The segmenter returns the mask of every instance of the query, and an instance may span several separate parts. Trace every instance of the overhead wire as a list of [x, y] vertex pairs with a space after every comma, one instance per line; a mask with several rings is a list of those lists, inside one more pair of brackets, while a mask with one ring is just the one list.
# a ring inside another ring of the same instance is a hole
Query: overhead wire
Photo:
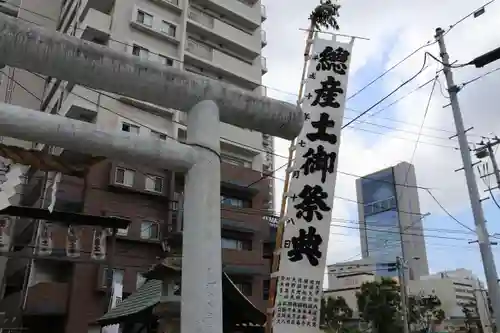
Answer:
[[421, 68], [418, 72], [408, 79], [399, 85], [388, 94], [379, 100], [360, 114], [342, 126], [342, 129], [346, 127], [347, 127], [366, 114], [381, 103], [391, 96], [407, 84], [412, 81], [416, 78], [424, 71], [426, 63], [427, 57], [427, 52], [424, 56], [424, 60], [423, 64]]
[[[91, 99], [76, 93], [72, 91], [68, 91], [68, 93], [73, 95], [97, 106], [103, 109], [121, 117], [130, 121], [153, 131], [157, 131], [158, 130], [135, 120], [121, 113], [99, 104]], [[271, 154], [271, 155], [286, 159], [288, 157], [274, 152], [270, 152], [266, 150], [255, 147], [229, 139], [229, 138], [222, 137], [220, 138], [229, 142], [235, 143], [241, 146], [249, 148], [257, 151]], [[363, 176], [338, 170], [339, 173], [355, 177], [366, 179], [372, 179], [368, 176]], [[101, 92], [97, 90], [89, 89], [106, 97], [119, 101], [121, 101], [118, 98], [107, 93]], [[272, 172], [266, 173], [265, 177], [273, 176], [271, 175], [280, 170], [286, 166], [286, 164], [279, 167]], [[6, 75], [13, 80], [16, 84], [20, 86], [24, 89], [27, 89], [23, 84], [4, 73]], [[174, 137], [165, 133], [161, 133], [172, 139], [177, 141], [179, 140]], [[260, 179], [251, 184], [247, 185], [248, 188], [263, 179]], [[424, 188], [424, 187], [413, 185], [407, 185], [410, 187]], [[42, 78], [44, 77], [36, 73], [31, 73], [34, 75]], [[172, 122], [185, 126], [181, 122], [174, 121]], [[387, 182], [383, 180], [378, 180], [376, 181]], [[405, 186], [406, 185], [400, 184], [395, 185]], [[454, 147], [449, 146], [450, 149]]]
[[[100, 105], [100, 107], [117, 115], [124, 118], [129, 120], [135, 122], [135, 120], [122, 115], [122, 114], [104, 106]], [[370, 176], [361, 176], [350, 173], [339, 171], [337, 172], [347, 175], [364, 179], [370, 179]], [[418, 186], [411, 186], [407, 184], [393, 184], [395, 185], [420, 188], [429, 191], [429, 188]], [[83, 96], [73, 93], [74, 95], [87, 101], [96, 104], [94, 101]], [[16, 80], [12, 78], [15, 83], [19, 85], [24, 89], [27, 90], [21, 83]], [[339, 197], [335, 197], [344, 200], [355, 202], [359, 204], [357, 201], [350, 199]], [[246, 186], [248, 187], [252, 186], [263, 179], [259, 179]], [[269, 177], [278, 178], [271, 175], [267, 175], [266, 173], [265, 178]], [[142, 124], [140, 125], [153, 130], [154, 129]], [[115, 99], [117, 98], [107, 94], [103, 94]], [[172, 139], [177, 140], [175, 137], [169, 136]], [[237, 143], [238, 142], [225, 138], [228, 140]], [[286, 166], [286, 164], [280, 167], [282, 168]], [[384, 181], [382, 180], [375, 180], [376, 181]], [[402, 212], [405, 213], [412, 213], [410, 212]], [[33, 73], [37, 76], [39, 74]], [[275, 171], [280, 169], [278, 167]], [[277, 155], [274, 152], [273, 155]], [[434, 196], [432, 197], [436, 200]], [[448, 214], [446, 210], [444, 211]], [[441, 206], [441, 204], [440, 207], [445, 208]]]
[[[278, 92], [293, 96], [297, 96], [297, 94], [282, 90], [277, 88], [264, 85], [259, 85], [268, 89]], [[50, 20], [54, 22], [57, 22], [57, 20], [47, 16], [28, 9], [23, 9], [23, 10]], [[110, 39], [110, 40], [126, 46], [132, 46], [134, 45], [128, 43], [111, 38]], [[24, 18], [18, 17], [18, 19], [23, 20], [36, 25], [41, 25], [37, 23]], [[183, 63], [185, 62], [181, 61], [181, 60], [172, 58], [173, 62]], [[150, 51], [149, 52], [150, 54], [164, 56], [161, 54]], [[74, 28], [77, 30], [84, 30], [84, 29], [77, 27]], [[393, 69], [389, 69], [384, 73], [388, 73]], [[22, 8], [21, 7], [17, 5], [12, 5], [18, 8]], [[213, 19], [218, 17], [212, 15]], [[205, 74], [199, 73], [196, 74], [203, 75]], [[398, 66], [396, 64], [394, 68]], [[390, 104], [387, 108], [391, 106]]]
[[[368, 85], [349, 97], [347, 98], [349, 99], [360, 93], [361, 91], [365, 89], [376, 81], [380, 78], [399, 65], [421, 49], [431, 45], [434, 43], [428, 44], [427, 42], [426, 44], [422, 46], [416, 50], [385, 72], [378, 78], [370, 82]], [[380, 103], [392, 94], [392, 93], [387, 96], [378, 102], [368, 110], [365, 111], [357, 117], [352, 120], [351, 123], [356, 119], [360, 117], [367, 112]], [[425, 67], [425, 58], [424, 61], [424, 66], [421, 71], [400, 86], [396, 88], [396, 89], [393, 93], [420, 74], [420, 73]], [[107, 108], [101, 106], [102, 108], [114, 113], [124, 118], [127, 118], [122, 115]], [[466, 84], [470, 83], [484, 76], [490, 74], [488, 73], [481, 75], [480, 77], [465, 83]], [[115, 40], [111, 39], [112, 40], [128, 46], [132, 46], [130, 44]], [[464, 18], [463, 18], [456, 23], [450, 27], [450, 30], [457, 24], [461, 22]], [[431, 53], [426, 52], [426, 54], [430, 55], [430, 56], [439, 61], [439, 60], [430, 54]], [[46, 18], [50, 19], [54, 21], [56, 21], [51, 18], [47, 17]], [[488, 4], [493, 2], [496, 0], [492, 0]], [[176, 59], [172, 59], [180, 62], [182, 62]], [[40, 13], [32, 12], [35, 14], [39, 14]], [[267, 88], [273, 89], [275, 88], [268, 87]], [[349, 125], [350, 124], [346, 124], [344, 127]], [[175, 139], [175, 138], [170, 136], [170, 138]], [[128, 119], [130, 120], [136, 122], [132, 119]], [[147, 126], [142, 125], [146, 128]], [[31, 22], [32, 23], [36, 24], [37, 23]], [[77, 27], [76, 29], [81, 29]], [[448, 29], [448, 31], [446, 33], [450, 31]], [[82, 96], [78, 97], [82, 98]], [[455, 147], [451, 147], [449, 148], [453, 148]], [[429, 191], [429, 189], [425, 190]], [[472, 15], [471, 13], [469, 16]], [[283, 92], [285, 91], [280, 91]], [[445, 146], [448, 147], [450, 146]]]

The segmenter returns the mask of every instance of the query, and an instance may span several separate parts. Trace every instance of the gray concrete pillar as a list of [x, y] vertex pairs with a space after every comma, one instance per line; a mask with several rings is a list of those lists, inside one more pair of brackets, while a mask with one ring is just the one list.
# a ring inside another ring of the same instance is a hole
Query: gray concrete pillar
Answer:
[[220, 201], [220, 150], [219, 109], [213, 101], [205, 100], [194, 106], [188, 114], [187, 125], [187, 144], [196, 150], [198, 161], [187, 173], [185, 189], [183, 243], [182, 276], [181, 329], [181, 333], [222, 333], [222, 269], [221, 246]]

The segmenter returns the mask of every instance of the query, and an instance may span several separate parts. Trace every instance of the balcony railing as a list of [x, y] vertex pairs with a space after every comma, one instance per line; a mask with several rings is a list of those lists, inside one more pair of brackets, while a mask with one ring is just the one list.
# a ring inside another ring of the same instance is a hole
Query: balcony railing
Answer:
[[211, 47], [195, 41], [191, 39], [188, 39], [186, 45], [186, 50], [196, 56], [212, 61], [213, 59], [213, 55], [214, 49]]
[[190, 8], [189, 11], [188, 15], [189, 19], [190, 19], [202, 25], [211, 29], [215, 28], [214, 27], [214, 18], [209, 16], [206, 14], [194, 8]]

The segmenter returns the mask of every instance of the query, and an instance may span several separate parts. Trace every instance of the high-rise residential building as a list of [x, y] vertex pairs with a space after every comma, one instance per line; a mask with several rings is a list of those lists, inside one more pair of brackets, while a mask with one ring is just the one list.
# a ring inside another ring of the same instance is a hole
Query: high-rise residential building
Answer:
[[422, 217], [426, 216], [421, 214], [414, 166], [405, 162], [360, 178], [356, 180], [361, 248], [363, 258], [371, 257], [378, 264], [377, 275], [397, 276], [397, 272], [384, 272], [384, 263], [395, 262], [397, 257], [404, 258], [409, 266], [409, 279], [416, 279], [420, 276], [428, 274], [428, 264], [423, 229]]
[[[27, 1], [13, 0], [0, 3], [0, 11], [39, 25], [151, 61], [226, 82], [255, 94], [266, 94], [260, 80], [267, 71], [265, 58], [260, 53], [266, 42], [265, 31], [260, 28], [266, 17], [265, 7], [257, 0], [33, 0]], [[166, 245], [161, 241], [172, 231], [183, 231], [178, 202], [182, 196], [184, 175], [140, 165], [126, 165], [117, 161], [105, 160], [92, 167], [86, 180], [63, 176], [57, 191], [55, 209], [98, 215], [126, 217], [132, 221], [128, 229], [119, 230], [116, 247], [115, 274], [123, 284], [123, 298], [127, 297], [143, 283], [140, 273], [144, 272], [162, 256]], [[262, 245], [272, 243], [268, 221], [262, 218], [262, 212], [273, 208], [273, 182], [262, 174], [273, 170], [273, 141], [270, 136], [221, 123], [221, 169], [222, 241], [224, 270], [245, 295], [258, 307], [264, 311], [269, 279], [269, 252]], [[106, 299], [103, 279], [106, 268], [104, 264], [82, 263], [67, 260], [65, 249], [67, 227], [52, 223], [52, 250], [47, 259], [36, 259], [30, 270], [26, 270], [29, 260], [9, 260], [3, 275], [3, 299], [0, 303], [0, 310], [17, 309], [24, 303], [23, 325], [30, 328], [50, 327], [52, 332], [86, 333], [90, 325], [103, 314]], [[185, 113], [135, 99], [95, 90], [49, 77], [41, 77], [23, 70], [4, 67], [0, 87], [4, 102], [91, 123], [108, 132], [121, 131], [142, 136], [153, 136], [163, 140], [169, 137], [182, 141], [186, 139]], [[19, 218], [11, 232], [16, 246], [14, 250], [29, 253], [32, 236], [38, 232], [35, 221]], [[40, 172], [29, 173], [21, 204], [47, 207], [49, 200], [40, 200], [44, 180]], [[48, 151], [74, 161], [80, 161], [82, 154], [43, 145], [4, 138], [3, 143]], [[89, 258], [93, 232], [91, 228], [81, 228], [81, 258]], [[24, 280], [29, 282], [25, 301], [20, 300]]]

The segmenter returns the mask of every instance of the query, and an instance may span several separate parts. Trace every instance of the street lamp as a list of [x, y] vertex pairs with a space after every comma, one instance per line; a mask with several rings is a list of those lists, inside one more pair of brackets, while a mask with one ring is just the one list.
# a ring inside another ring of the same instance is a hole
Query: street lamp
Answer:
[[481, 68], [490, 63], [500, 59], [500, 47], [497, 48], [477, 57], [470, 61], [467, 65], [473, 65], [477, 68]]

